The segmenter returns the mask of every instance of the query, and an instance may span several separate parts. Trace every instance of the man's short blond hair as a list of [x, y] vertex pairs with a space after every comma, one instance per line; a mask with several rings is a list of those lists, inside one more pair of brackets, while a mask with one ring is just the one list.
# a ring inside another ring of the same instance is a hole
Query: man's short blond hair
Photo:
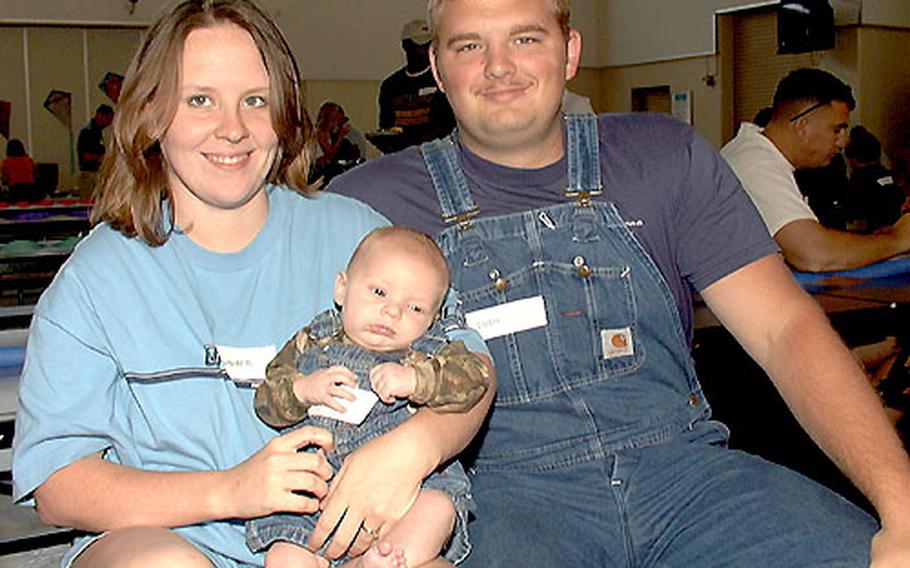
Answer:
[[[571, 4], [570, 0], [551, 0], [552, 10], [555, 17], [565, 38], [568, 38], [570, 26]], [[443, 6], [446, 0], [428, 0], [428, 21], [433, 38], [434, 44], [438, 39], [438, 19]]]

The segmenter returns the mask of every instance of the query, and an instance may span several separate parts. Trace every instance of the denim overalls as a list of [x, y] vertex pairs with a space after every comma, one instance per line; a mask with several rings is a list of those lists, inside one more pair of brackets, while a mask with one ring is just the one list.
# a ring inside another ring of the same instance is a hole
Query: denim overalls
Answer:
[[[361, 424], [355, 425], [324, 417], [310, 417], [290, 429], [308, 425], [322, 427], [332, 432], [336, 450], [327, 453], [326, 457], [336, 471], [340, 468], [345, 457], [362, 445], [392, 430], [410, 417], [411, 411], [407, 400], [400, 400], [388, 405], [378, 401]], [[348, 342], [338, 341], [322, 347], [314, 346], [302, 353], [298, 360], [298, 370], [306, 374], [335, 365], [343, 365], [357, 375], [359, 389], [371, 390], [369, 373], [374, 366], [387, 362], [401, 362], [405, 351], [387, 353], [368, 350]], [[473, 508], [469, 481], [460, 463], [455, 461], [425, 480], [422, 488], [443, 491], [452, 498], [457, 516], [452, 539], [445, 552], [446, 558], [453, 562], [460, 562], [469, 551], [466, 528], [469, 513]], [[285, 540], [304, 546], [319, 517], [319, 512], [310, 515], [278, 514], [247, 521], [247, 543], [253, 551], [263, 550], [276, 541]], [[445, 330], [451, 322], [444, 319], [436, 321], [424, 335], [412, 344], [411, 349], [429, 354], [438, 353], [446, 344]], [[318, 314], [310, 324], [311, 337], [322, 338], [338, 335], [341, 325], [340, 313], [333, 309]], [[341, 565], [341, 559], [331, 564]]]
[[[469, 527], [474, 550], [465, 565], [478, 566], [769, 566], [768, 549], [805, 547], [805, 522], [824, 522], [829, 513], [782, 523], [777, 517], [795, 514], [789, 508], [818, 508], [814, 495], [826, 492], [792, 473], [752, 457], [725, 449], [726, 429], [709, 419], [710, 412], [697, 380], [675, 302], [666, 281], [610, 201], [592, 200], [602, 189], [596, 116], [568, 115], [565, 121], [568, 186], [564, 204], [495, 217], [480, 216], [460, 167], [457, 149], [451, 138], [425, 144], [421, 149], [446, 220], [453, 223], [436, 237], [449, 262], [453, 287], [460, 291], [465, 314], [499, 306], [494, 318], [507, 327], [518, 320], [537, 320], [537, 326], [487, 339], [496, 366], [497, 400], [471, 469], [478, 520]], [[769, 506], [767, 488], [760, 485], [770, 478], [783, 487], [785, 512]], [[858, 554], [868, 554], [870, 520], [851, 511], [862, 530]], [[841, 557], [810, 547], [805, 556], [828, 566]], [[747, 521], [769, 525], [749, 528], [739, 540], [731, 535]], [[743, 556], [741, 551], [758, 539], [765, 548]], [[832, 495], [835, 507], [851, 508]], [[747, 486], [761, 486], [743, 499]], [[856, 543], [857, 537], [837, 535]]]

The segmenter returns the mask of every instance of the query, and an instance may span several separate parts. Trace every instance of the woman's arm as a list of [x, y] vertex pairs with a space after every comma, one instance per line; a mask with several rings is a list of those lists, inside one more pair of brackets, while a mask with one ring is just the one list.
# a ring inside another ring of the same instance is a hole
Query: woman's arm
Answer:
[[[397, 521], [408, 509], [416, 496], [422, 482], [427, 476], [466, 447], [481, 427], [495, 396], [495, 372], [490, 372], [490, 387], [475, 407], [464, 413], [439, 413], [427, 408], [422, 409], [394, 430], [360, 447], [347, 458], [332, 483], [329, 495], [323, 504], [322, 514], [310, 539], [310, 547], [314, 549], [321, 547], [331, 533], [332, 541], [324, 554], [329, 558], [338, 558], [349, 548], [362, 524], [380, 532], [384, 525]], [[492, 370], [492, 360], [486, 355], [478, 354]]]
[[321, 452], [298, 452], [299, 448], [312, 444], [328, 449], [332, 447], [331, 434], [323, 429], [304, 427], [274, 439], [247, 460], [226, 471], [158, 472], [138, 469], [111, 463], [96, 454], [74, 462], [56, 472], [34, 491], [38, 516], [45, 523], [96, 532], [134, 526], [155, 526], [172, 527], [228, 518], [251, 518], [279, 511], [311, 513], [317, 510], [319, 501], [328, 491], [327, 481], [332, 475], [332, 469]]

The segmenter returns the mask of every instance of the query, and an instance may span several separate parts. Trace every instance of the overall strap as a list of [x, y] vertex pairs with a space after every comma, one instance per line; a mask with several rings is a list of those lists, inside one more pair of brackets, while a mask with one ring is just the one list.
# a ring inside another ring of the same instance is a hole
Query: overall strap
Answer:
[[599, 157], [599, 147], [598, 116], [591, 114], [571, 114], [565, 116], [566, 142], [568, 186], [566, 192], [567, 197], [576, 197], [583, 206], [590, 206], [590, 197], [602, 193], [603, 189]]
[[470, 218], [478, 214], [480, 210], [474, 202], [458, 160], [453, 133], [444, 138], [424, 143], [419, 148], [428, 170], [442, 209], [442, 219], [447, 222], [457, 221], [462, 227], [470, 226]]

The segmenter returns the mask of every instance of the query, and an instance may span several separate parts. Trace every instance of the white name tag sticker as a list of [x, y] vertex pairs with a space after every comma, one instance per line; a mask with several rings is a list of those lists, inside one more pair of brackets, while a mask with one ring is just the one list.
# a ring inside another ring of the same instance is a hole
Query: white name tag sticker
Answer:
[[545, 306], [542, 296], [532, 297], [470, 312], [465, 315], [467, 325], [476, 330], [485, 340], [532, 329], [546, 326], [548, 322]]
[[421, 97], [434, 94], [438, 91], [437, 87], [433, 86], [424, 87], [420, 88], [418, 92], [418, 96], [422, 96]]
[[276, 355], [277, 351], [274, 345], [270, 346], [242, 348], [218, 345], [217, 350], [222, 367], [234, 382], [254, 383], [264, 380], [267, 365]]
[[605, 329], [601, 330], [602, 351], [604, 359], [611, 359], [626, 356], [630, 356], [634, 354], [634, 344], [631, 331], [629, 327], [614, 329]]
[[374, 392], [367, 390], [352, 388], [342, 385], [341, 387], [350, 392], [355, 396], [355, 400], [338, 399], [338, 402], [346, 408], [345, 412], [339, 412], [324, 405], [318, 405], [310, 407], [307, 413], [311, 416], [318, 416], [338, 420], [352, 424], [359, 425], [364, 420], [378, 400], [378, 396]]

